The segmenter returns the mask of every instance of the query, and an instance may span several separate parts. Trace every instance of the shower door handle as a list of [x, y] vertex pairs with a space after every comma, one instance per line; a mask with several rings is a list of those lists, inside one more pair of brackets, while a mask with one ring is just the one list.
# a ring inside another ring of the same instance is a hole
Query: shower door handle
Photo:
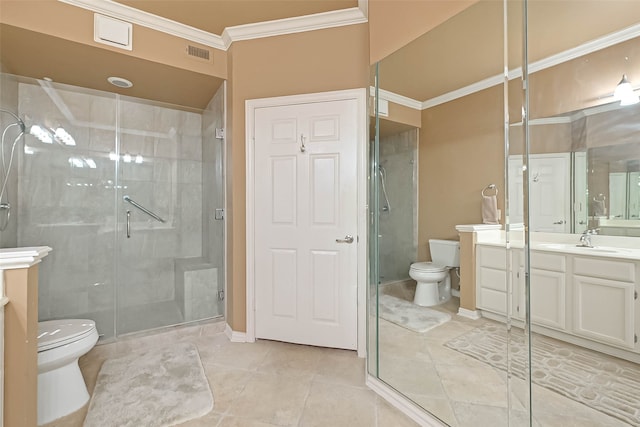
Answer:
[[354, 237], [350, 235], [346, 235], [344, 239], [336, 239], [336, 243], [346, 243], [350, 244], [354, 242]]
[[131, 212], [132, 211], [128, 210], [126, 212], [126, 218], [127, 216], [126, 223], [126, 230], [127, 238], [130, 238], [130, 233], [131, 229], [130, 228], [130, 222]]

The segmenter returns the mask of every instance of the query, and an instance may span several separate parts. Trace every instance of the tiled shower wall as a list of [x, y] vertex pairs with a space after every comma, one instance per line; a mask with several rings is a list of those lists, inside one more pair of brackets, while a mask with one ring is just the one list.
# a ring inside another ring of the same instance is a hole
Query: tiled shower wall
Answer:
[[[39, 124], [52, 128], [62, 126], [75, 138], [76, 145], [46, 144], [29, 135], [25, 140], [26, 150], [21, 162], [18, 245], [48, 245], [54, 249], [40, 267], [39, 319], [85, 316], [99, 322], [99, 330], [107, 336], [113, 333], [115, 302], [120, 311], [129, 309], [134, 313], [158, 303], [175, 303], [174, 318], [168, 324], [179, 322], [180, 301], [176, 300], [176, 264], [182, 260], [203, 257], [203, 242], [205, 234], [203, 227], [203, 195], [208, 192], [203, 186], [203, 143], [203, 126], [202, 115], [138, 100], [104, 93], [59, 87], [54, 90], [46, 86], [23, 83], [19, 86], [19, 109], [28, 126]], [[124, 201], [125, 194], [164, 219], [166, 223], [160, 223]], [[126, 234], [127, 210], [131, 219], [130, 238]], [[136, 331], [136, 325], [127, 325], [126, 332]]]
[[381, 211], [385, 203], [383, 192], [380, 184], [380, 217], [379, 230], [381, 236], [379, 240], [379, 259], [380, 279], [381, 283], [388, 283], [409, 278], [409, 270], [410, 264], [416, 261], [417, 249], [417, 129], [380, 138], [380, 164], [385, 170], [385, 183], [390, 206], [389, 211]]
[[[9, 174], [6, 188], [3, 196], [1, 202], [10, 204], [12, 208], [11, 216], [13, 216], [12, 220], [8, 221], [7, 210], [0, 210], [0, 247], [4, 248], [17, 246], [17, 220], [16, 222], [18, 200], [17, 187], [18, 172], [17, 171], [17, 157], [19, 157], [20, 141], [18, 144], [14, 158], [14, 164]], [[18, 84], [15, 78], [6, 74], [0, 74], [0, 108], [16, 113], [18, 112]], [[4, 143], [2, 147], [7, 165], [11, 154], [12, 144], [20, 132], [18, 126], [13, 126], [5, 133]], [[0, 113], [0, 136], [7, 126], [17, 121], [10, 114], [4, 113]], [[4, 174], [0, 178], [4, 181]]]

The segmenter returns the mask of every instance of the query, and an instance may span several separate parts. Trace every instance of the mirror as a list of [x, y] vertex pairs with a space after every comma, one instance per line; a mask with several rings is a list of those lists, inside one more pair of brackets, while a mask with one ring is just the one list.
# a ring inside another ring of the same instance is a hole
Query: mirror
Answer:
[[[390, 212], [378, 178], [375, 207], [380, 221], [395, 221], [400, 227], [414, 227], [416, 261], [432, 260], [428, 239], [458, 240], [455, 225], [481, 223], [481, 191], [490, 184], [497, 184], [502, 224], [520, 222], [524, 216], [522, 169], [523, 137], [520, 65], [522, 2], [481, 0], [379, 62], [379, 78], [382, 133], [396, 125], [417, 128], [417, 188], [406, 184], [389, 193]], [[583, 0], [579, 2], [529, 0], [529, 139], [531, 188], [529, 212], [537, 215], [535, 231], [563, 233], [583, 232], [586, 228], [600, 228], [602, 233], [633, 235], [626, 227], [616, 227], [620, 221], [630, 226], [638, 212], [638, 194], [634, 190], [640, 172], [636, 160], [635, 122], [621, 120], [638, 116], [637, 106], [618, 108], [611, 95], [624, 72], [633, 83], [640, 84], [640, 28], [640, 2]], [[505, 377], [506, 365], [516, 366], [531, 349], [524, 345], [515, 359], [503, 346], [493, 358], [504, 365], [482, 363], [480, 358], [460, 350], [477, 338], [481, 344], [487, 336], [520, 337], [521, 330], [500, 324], [487, 333], [492, 324], [484, 319], [459, 316], [463, 298], [453, 299], [429, 309], [452, 316], [447, 321], [420, 333], [398, 325], [403, 319], [389, 320], [395, 312], [407, 317], [411, 306], [378, 304], [375, 314], [376, 376], [449, 425], [529, 425], [527, 383], [515, 374]], [[607, 426], [607, 416], [541, 390], [536, 398], [546, 425], [564, 425], [568, 417]], [[390, 239], [376, 227], [378, 251], [375, 262], [392, 261], [405, 275], [386, 282], [378, 270], [376, 302], [386, 295], [411, 303], [417, 286], [409, 278], [407, 260], [391, 260], [398, 250], [383, 252]], [[496, 291], [502, 273], [516, 285], [524, 270], [523, 254], [506, 262], [504, 253], [495, 264], [514, 262], [515, 269], [506, 272], [493, 269], [489, 289], [497, 304], [508, 297]], [[417, 203], [416, 222], [394, 219], [400, 191]], [[504, 6], [507, 10], [509, 83], [504, 86]], [[408, 169], [385, 167], [388, 187]], [[509, 115], [509, 146], [505, 146], [505, 101]], [[549, 274], [549, 281], [535, 284], [564, 290]], [[452, 289], [458, 288], [455, 268], [451, 273]], [[477, 279], [470, 282], [476, 303]], [[509, 206], [505, 207], [504, 194], [508, 193]]]
[[[599, 234], [608, 235], [640, 237], [640, 180], [640, 124], [637, 119], [640, 115], [640, 104], [622, 106], [619, 101], [583, 109], [569, 113], [542, 119], [535, 119], [530, 122], [530, 160], [531, 178], [530, 230], [540, 232], [582, 233], [585, 229], [599, 229]], [[517, 200], [521, 195], [522, 181], [520, 148], [511, 150], [509, 192], [512, 199]], [[511, 125], [511, 139], [517, 142], [521, 124]], [[523, 222], [521, 209], [516, 209], [512, 216], [512, 222]]]

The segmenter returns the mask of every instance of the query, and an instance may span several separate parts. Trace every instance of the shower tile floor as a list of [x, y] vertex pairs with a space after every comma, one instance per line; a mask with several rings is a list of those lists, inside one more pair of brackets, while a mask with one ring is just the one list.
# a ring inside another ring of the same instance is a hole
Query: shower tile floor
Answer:
[[[166, 329], [161, 332], [128, 336], [116, 342], [97, 346], [80, 359], [80, 366], [91, 394], [102, 363], [108, 358], [121, 356], [139, 349], [166, 345], [172, 342], [191, 342], [197, 346], [214, 398], [214, 409], [208, 414], [180, 425], [184, 427], [270, 427], [276, 411], [287, 411], [287, 419], [296, 420], [290, 426], [347, 427], [410, 427], [416, 424], [365, 386], [365, 360], [357, 357], [356, 352], [290, 344], [272, 341], [260, 340], [255, 343], [231, 343], [223, 332], [224, 322], [218, 321]], [[46, 425], [48, 427], [82, 427], [88, 404], [77, 412]], [[283, 393], [283, 388], [301, 397], [293, 401], [290, 393]]]

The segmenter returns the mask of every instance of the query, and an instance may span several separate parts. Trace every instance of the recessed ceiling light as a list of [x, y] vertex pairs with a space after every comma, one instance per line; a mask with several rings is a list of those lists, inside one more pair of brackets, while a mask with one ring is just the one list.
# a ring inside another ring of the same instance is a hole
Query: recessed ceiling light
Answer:
[[120, 88], [129, 88], [133, 86], [132, 82], [126, 79], [119, 77], [112, 76], [107, 79], [110, 83]]

